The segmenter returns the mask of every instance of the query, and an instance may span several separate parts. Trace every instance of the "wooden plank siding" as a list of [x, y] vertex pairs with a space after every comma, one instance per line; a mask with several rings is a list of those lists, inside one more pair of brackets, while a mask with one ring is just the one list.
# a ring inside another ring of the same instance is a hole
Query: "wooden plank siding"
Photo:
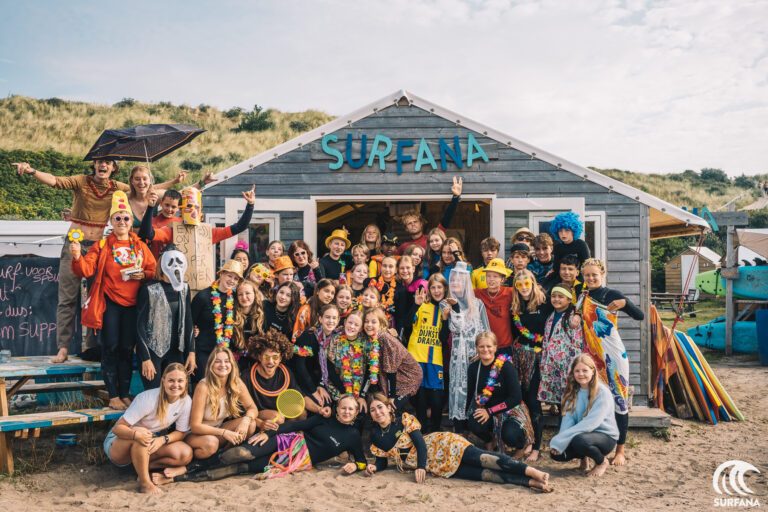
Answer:
[[[681, 261], [683, 255], [693, 255], [696, 253], [689, 249], [687, 249], [669, 260], [665, 267], [665, 292], [670, 293], [681, 293], [683, 284]], [[699, 267], [699, 273], [715, 270], [717, 265], [702, 257], [698, 259]]]
[[[415, 173], [414, 162], [404, 163], [402, 174], [397, 175], [395, 161], [386, 160], [386, 171], [379, 170], [378, 159], [368, 168], [367, 161], [358, 169], [351, 168], [346, 161], [340, 170], [332, 171], [327, 168], [332, 159], [322, 153], [320, 140], [313, 141], [227, 180], [208, 187], [203, 195], [205, 212], [224, 212], [224, 197], [240, 197], [240, 192], [255, 183], [258, 197], [306, 199], [314, 195], [375, 195], [450, 194], [451, 176], [458, 175], [464, 178], [464, 194], [496, 194], [498, 198], [584, 197], [586, 211], [602, 211], [606, 212], [608, 286], [618, 288], [648, 313], [649, 281], [649, 244], [640, 240], [649, 238], [648, 207], [628, 197], [615, 193], [604, 187], [489, 138], [481, 133], [471, 132], [483, 148], [492, 145], [495, 149], [488, 163], [476, 158], [471, 167], [459, 168], [449, 159], [446, 171], [440, 170], [440, 154], [434, 153], [439, 169], [433, 170], [428, 164]], [[398, 140], [413, 139], [416, 145], [405, 149], [403, 153], [415, 156], [422, 136], [433, 148], [441, 136], [453, 149], [453, 136], [460, 137], [462, 156], [466, 163], [468, 129], [452, 120], [444, 119], [417, 107], [392, 105], [333, 133], [340, 139], [332, 145], [344, 155], [347, 133], [352, 133], [354, 141], [359, 141], [362, 134], [367, 134], [369, 148], [376, 133], [392, 138], [394, 154]], [[649, 364], [647, 330], [639, 323], [620, 314], [619, 328], [630, 359], [631, 379], [637, 404], [646, 405], [650, 368], [640, 368]], [[528, 224], [528, 214], [509, 213], [505, 218], [505, 245], [509, 247], [509, 237], [515, 229]], [[299, 226], [295, 225], [291, 235], [299, 237]], [[351, 156], [360, 157], [359, 144]], [[288, 233], [282, 226], [284, 212], [280, 212], [282, 233]], [[360, 235], [352, 233], [352, 240]]]

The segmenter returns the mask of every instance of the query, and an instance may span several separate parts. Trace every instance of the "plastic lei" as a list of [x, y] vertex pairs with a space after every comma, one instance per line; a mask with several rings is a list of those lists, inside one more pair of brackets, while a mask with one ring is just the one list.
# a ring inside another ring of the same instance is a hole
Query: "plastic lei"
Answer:
[[133, 265], [136, 261], [137, 256], [135, 250], [133, 241], [131, 238], [130, 247], [130, 253], [128, 259], [125, 261], [120, 259], [117, 253], [117, 251], [114, 245], [112, 247], [112, 255], [115, 262], [122, 266], [126, 266]]
[[378, 338], [378, 333], [370, 340], [371, 344], [369, 354], [369, 358], [370, 380], [372, 385], [378, 384], [379, 378], [379, 366], [380, 348], [380, 344]]
[[352, 394], [356, 397], [359, 396], [363, 375], [363, 353], [362, 349], [347, 338], [346, 334], [342, 334], [340, 340], [343, 348], [345, 347], [342, 357], [342, 379], [346, 393]]
[[293, 345], [293, 353], [298, 356], [303, 357], [313, 357], [314, 353], [311, 347], [305, 346]]
[[476, 401], [478, 405], [483, 406], [490, 400], [498, 378], [501, 368], [505, 362], [509, 360], [509, 356], [502, 354], [500, 354], [493, 363], [485, 386], [481, 394], [477, 396]]
[[519, 315], [514, 314], [512, 318], [515, 326], [522, 336], [529, 340], [531, 340], [536, 344], [540, 345], [543, 339], [543, 335], [539, 334], [532, 334], [529, 329], [522, 325]]
[[214, 328], [218, 345], [223, 345], [228, 348], [233, 333], [234, 315], [234, 295], [231, 290], [227, 294], [225, 305], [226, 311], [226, 318], [222, 324], [221, 296], [216, 282], [212, 286], [211, 298], [212, 297], [214, 321]]

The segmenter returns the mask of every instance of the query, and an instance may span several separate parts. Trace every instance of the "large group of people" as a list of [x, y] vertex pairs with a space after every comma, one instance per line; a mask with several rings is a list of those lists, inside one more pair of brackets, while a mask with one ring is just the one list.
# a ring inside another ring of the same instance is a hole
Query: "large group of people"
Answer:
[[[202, 222], [200, 189], [214, 178], [209, 176], [180, 192], [164, 188], [184, 180], [183, 172], [172, 182], [155, 186], [146, 166], [134, 167], [128, 185], [112, 180], [118, 162], [96, 159], [91, 175], [60, 178], [17, 163], [17, 170], [51, 186], [73, 190], [72, 226], [60, 262], [58, 362], [67, 359], [80, 278], [88, 278], [89, 288], [80, 319], [96, 335], [110, 407], [126, 411], [104, 440], [104, 450], [113, 464], [134, 466], [142, 492], [156, 493], [168, 482], [209, 480], [249, 472], [268, 479], [311, 468], [328, 459], [341, 458], [343, 472], [372, 476], [392, 465], [423, 483], [426, 475], [522, 485], [549, 492], [549, 475], [530, 466], [540, 460], [543, 409], [562, 416], [559, 433], [549, 442], [550, 456], [559, 462], [579, 458], [582, 469], [597, 477], [605, 472], [614, 449], [613, 465], [625, 464], [627, 364], [617, 367], [623, 387], [608, 383], [602, 351], [587, 342], [589, 327], [582, 316], [585, 300], [641, 320], [644, 313], [620, 292], [604, 287], [605, 264], [590, 256], [579, 217], [570, 211], [552, 220], [549, 235], [522, 228], [513, 235], [508, 261], [499, 258], [501, 242], [489, 236], [479, 243], [484, 265], [473, 269], [465, 257], [460, 239], [446, 235], [462, 193], [462, 180], [453, 178], [452, 198], [438, 226], [425, 232], [425, 219], [414, 209], [399, 217], [410, 239], [404, 242], [373, 224], [365, 226], [356, 245], [342, 226], [332, 231], [318, 256], [303, 240], [269, 242], [264, 261], [252, 262], [247, 244], [239, 243], [231, 256], [214, 274], [195, 253], [247, 229], [253, 211], [254, 189], [242, 192], [248, 205], [236, 225], [216, 229]], [[300, 414], [288, 415], [280, 404], [291, 393], [300, 397]], [[134, 356], [145, 391], [131, 398]], [[366, 460], [363, 439], [369, 439], [374, 462]], [[190, 233], [203, 242], [187, 244]]]

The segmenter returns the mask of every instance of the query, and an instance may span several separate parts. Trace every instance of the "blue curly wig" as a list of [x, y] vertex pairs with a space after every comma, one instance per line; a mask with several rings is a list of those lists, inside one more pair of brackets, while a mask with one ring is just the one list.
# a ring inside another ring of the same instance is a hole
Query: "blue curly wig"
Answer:
[[557, 215], [550, 224], [549, 229], [550, 233], [554, 239], [561, 243], [562, 241], [558, 235], [558, 231], [562, 229], [570, 229], [573, 233], [574, 240], [579, 239], [583, 233], [583, 223], [579, 220], [579, 215], [573, 212], [565, 212]]

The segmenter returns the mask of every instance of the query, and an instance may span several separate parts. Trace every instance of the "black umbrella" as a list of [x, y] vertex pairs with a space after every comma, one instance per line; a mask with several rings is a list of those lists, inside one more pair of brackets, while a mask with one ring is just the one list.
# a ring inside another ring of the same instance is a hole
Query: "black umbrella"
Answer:
[[206, 130], [187, 125], [175, 124], [148, 124], [123, 129], [105, 130], [83, 160], [107, 159], [152, 162], [168, 154], [187, 143]]

